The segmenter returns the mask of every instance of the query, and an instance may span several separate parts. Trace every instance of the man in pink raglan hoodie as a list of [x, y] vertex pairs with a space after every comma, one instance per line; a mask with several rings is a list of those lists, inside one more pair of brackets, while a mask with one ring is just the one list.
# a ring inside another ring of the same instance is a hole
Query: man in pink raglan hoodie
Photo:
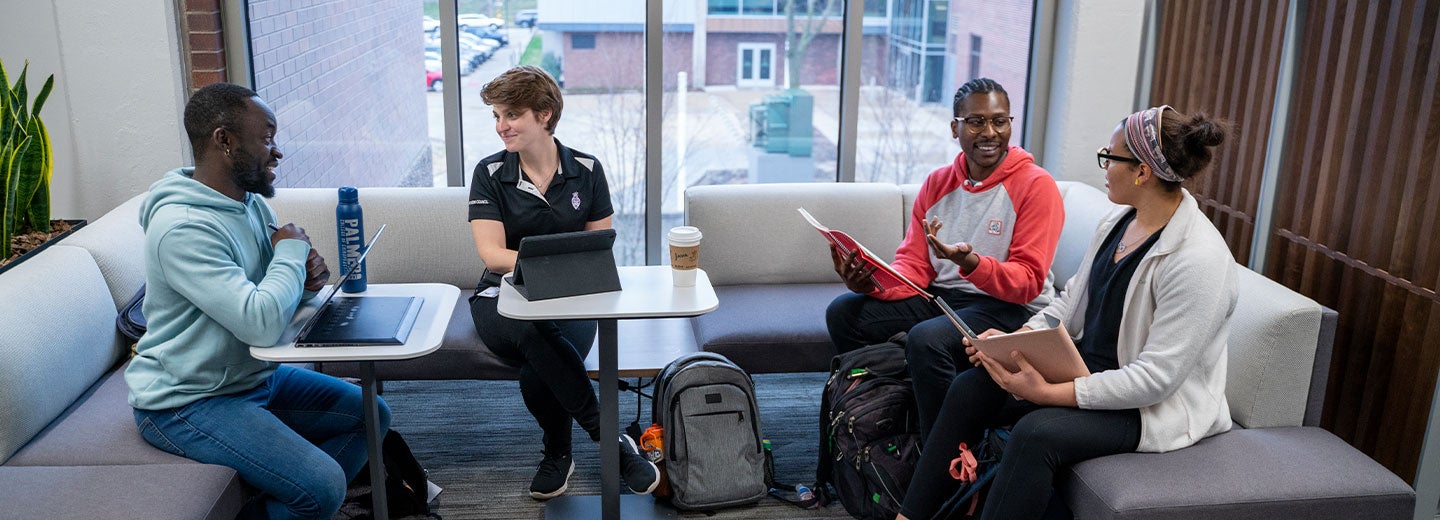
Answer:
[[[995, 81], [982, 77], [963, 84], [955, 94], [951, 135], [959, 139], [962, 151], [953, 162], [934, 171], [923, 182], [911, 212], [905, 238], [897, 250], [892, 266], [906, 277], [947, 302], [976, 333], [991, 329], [1013, 331], [1054, 297], [1054, 280], [1050, 268], [1064, 221], [1062, 199], [1053, 178], [1023, 148], [1009, 145], [1012, 129], [1008, 93]], [[852, 292], [836, 298], [827, 309], [827, 326], [838, 353], [883, 341], [900, 331], [908, 331], [907, 358], [916, 397], [922, 438], [928, 435], [952, 379], [960, 370], [969, 369], [960, 332], [942, 315], [938, 307], [904, 286], [882, 291], [872, 282], [872, 269], [832, 248], [835, 268]]]

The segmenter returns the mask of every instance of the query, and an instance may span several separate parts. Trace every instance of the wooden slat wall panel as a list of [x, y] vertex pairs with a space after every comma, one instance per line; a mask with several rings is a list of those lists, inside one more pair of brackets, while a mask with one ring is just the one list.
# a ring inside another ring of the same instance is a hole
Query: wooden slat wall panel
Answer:
[[1186, 113], [1205, 112], [1231, 122], [1234, 130], [1217, 154], [1209, 172], [1194, 179], [1186, 186], [1194, 193], [1207, 214], [1225, 236], [1233, 254], [1243, 263], [1249, 256], [1277, 79], [1286, 13], [1286, 3], [1269, 0], [1218, 2], [1199, 0], [1173, 0], [1162, 3], [1150, 104], [1168, 104]]
[[1435, 92], [1440, 81], [1440, 40], [1436, 37], [1440, 0], [1399, 0], [1391, 2], [1308, 1], [1292, 103], [1290, 125], [1279, 180], [1272, 241], [1265, 268], [1268, 275], [1336, 310], [1340, 316], [1322, 425], [1407, 479], [1414, 477], [1440, 360], [1440, 232], [1440, 103]]

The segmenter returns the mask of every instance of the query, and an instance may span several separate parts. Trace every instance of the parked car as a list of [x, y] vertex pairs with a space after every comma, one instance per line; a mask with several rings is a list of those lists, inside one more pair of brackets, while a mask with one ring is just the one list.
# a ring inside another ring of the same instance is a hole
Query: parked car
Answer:
[[[460, 58], [459, 62], [461, 75], [469, 75], [485, 59], [477, 59], [478, 54], [466, 47], [462, 46], [459, 50], [460, 54]], [[427, 59], [430, 59], [433, 53], [435, 60], [440, 60], [441, 52], [438, 41], [427, 43], [425, 50]]]
[[461, 32], [458, 35], [461, 46], [468, 45], [474, 51], [482, 55], [484, 59], [489, 59], [500, 45], [498, 42], [478, 37], [469, 33]]
[[534, 9], [525, 9], [516, 13], [514, 19], [514, 23], [517, 27], [528, 28], [534, 27], [538, 19], [538, 12]]
[[463, 30], [468, 27], [487, 27], [493, 29], [498, 29], [504, 25], [504, 20], [477, 14], [459, 14], [457, 17], [457, 24]]
[[466, 28], [462, 27], [461, 32], [467, 33], [481, 38], [493, 40], [500, 46], [508, 45], [508, 36], [507, 31], [491, 29], [487, 27], [472, 27]]
[[[429, 70], [429, 65], [427, 62], [426, 79], [426, 84], [427, 90], [439, 92], [443, 90], [443, 81], [441, 72], [437, 70]], [[438, 69], [438, 61], [436, 65]]]

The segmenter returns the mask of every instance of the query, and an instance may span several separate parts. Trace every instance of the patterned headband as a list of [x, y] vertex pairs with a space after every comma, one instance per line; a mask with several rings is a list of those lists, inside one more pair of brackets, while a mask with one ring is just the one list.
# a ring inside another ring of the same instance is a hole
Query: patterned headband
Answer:
[[1161, 117], [1165, 109], [1174, 110], [1169, 105], [1144, 110], [1130, 115], [1125, 122], [1125, 133], [1126, 141], [1132, 152], [1160, 178], [1167, 181], [1177, 183], [1183, 179], [1172, 171], [1162, 152], [1161, 143]]

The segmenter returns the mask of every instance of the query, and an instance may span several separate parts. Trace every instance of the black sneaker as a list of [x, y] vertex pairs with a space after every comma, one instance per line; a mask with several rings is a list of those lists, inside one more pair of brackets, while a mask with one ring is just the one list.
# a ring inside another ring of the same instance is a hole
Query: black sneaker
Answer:
[[619, 438], [620, 460], [621, 475], [624, 479], [629, 489], [636, 494], [651, 494], [659, 484], [659, 471], [656, 465], [640, 455], [636, 444], [630, 436], [622, 434]]
[[530, 497], [539, 500], [546, 500], [557, 496], [565, 492], [568, 487], [568, 479], [574, 470], [574, 463], [571, 455], [553, 456], [547, 454], [540, 463], [530, 486]]

